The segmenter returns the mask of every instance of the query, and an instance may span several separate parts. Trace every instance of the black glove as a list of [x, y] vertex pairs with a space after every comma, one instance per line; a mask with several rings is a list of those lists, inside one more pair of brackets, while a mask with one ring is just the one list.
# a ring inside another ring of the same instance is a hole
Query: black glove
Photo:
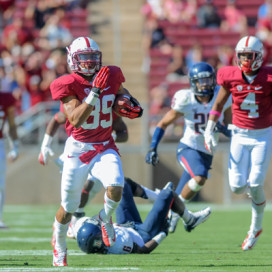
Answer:
[[215, 131], [214, 129], [215, 132], [219, 132], [223, 134], [227, 137], [230, 138], [231, 136], [231, 130], [228, 129], [227, 126], [224, 125], [219, 122], [218, 121], [215, 127]]
[[157, 153], [156, 149], [150, 149], [147, 154], [145, 158], [146, 163], [151, 164], [154, 166], [156, 166], [159, 162], [159, 157]]

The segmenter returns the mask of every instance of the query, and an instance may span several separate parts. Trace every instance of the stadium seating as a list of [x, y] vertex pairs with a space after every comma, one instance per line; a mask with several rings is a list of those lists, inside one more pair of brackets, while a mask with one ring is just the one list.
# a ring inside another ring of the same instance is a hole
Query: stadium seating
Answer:
[[[172, 23], [166, 20], [159, 20], [159, 26], [162, 27], [166, 35], [171, 42], [182, 46], [185, 56], [192, 46], [199, 43], [202, 47], [204, 60], [217, 55], [218, 47], [222, 45], [229, 45], [233, 47], [235, 46], [240, 37], [240, 33], [236, 32], [223, 32], [218, 29], [199, 29], [196, 24], [196, 20], [189, 23], [179, 22], [181, 23]], [[167, 73], [165, 68], [169, 62], [171, 55], [162, 54], [159, 49], [155, 48], [150, 50], [150, 56], [151, 62], [149, 76], [149, 89], [150, 89], [164, 82]], [[249, 26], [249, 35], [255, 35], [255, 25], [257, 18], [257, 13], [259, 6], [265, 1], [261, 0], [247, 1], [249, 0], [236, 0], [237, 7], [243, 11], [248, 18]], [[220, 15], [223, 19], [223, 12], [228, 0], [214, 0], [213, 3], [217, 8]], [[206, 1], [201, 0], [197, 2], [199, 6]], [[176, 82], [176, 86], [183, 86], [183, 83]], [[174, 88], [173, 88], [169, 92], [172, 96]]]

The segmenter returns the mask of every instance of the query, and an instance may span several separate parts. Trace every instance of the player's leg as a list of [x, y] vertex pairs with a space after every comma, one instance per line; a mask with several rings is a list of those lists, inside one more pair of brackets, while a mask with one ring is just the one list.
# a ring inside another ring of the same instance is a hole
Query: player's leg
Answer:
[[[187, 202], [191, 200], [201, 189], [204, 185], [208, 176], [208, 172], [211, 167], [212, 161], [213, 156], [198, 151], [191, 148], [181, 143], [180, 143], [177, 154], [178, 161], [182, 166], [186, 172], [190, 175], [190, 179], [188, 181], [183, 187], [178, 185], [176, 192], [180, 194], [183, 201]], [[189, 176], [185, 174], [184, 180], [187, 177]]]
[[52, 246], [54, 247], [53, 258], [53, 266], [67, 266], [67, 252], [66, 235], [71, 218], [74, 211], [78, 208], [80, 201], [80, 197], [82, 188], [87, 177], [88, 172], [90, 166], [81, 162], [78, 156], [74, 155], [76, 156], [66, 157], [64, 161], [61, 184], [61, 205], [59, 209], [56, 214], [54, 225], [54, 228], [52, 240]]
[[4, 141], [2, 140], [0, 140], [0, 229], [3, 228], [7, 228], [7, 227], [3, 222], [3, 211], [5, 200], [5, 187], [6, 169], [6, 165], [5, 150]]
[[168, 183], [165, 189], [162, 189], [159, 194], [158, 197], [154, 203], [152, 208], [148, 214], [145, 220], [142, 224], [136, 224], [135, 228], [140, 234], [145, 242], [149, 241], [150, 240], [156, 235], [160, 232], [163, 231], [167, 232], [168, 227], [168, 223], [167, 216], [168, 218], [168, 213], [174, 200], [174, 193], [172, 189], [172, 184]]
[[211, 211], [210, 207], [201, 210], [196, 212], [192, 212], [188, 210], [183, 202], [179, 196], [174, 192], [174, 200], [171, 208], [172, 212], [181, 218], [183, 219], [184, 226], [186, 231], [190, 232], [191, 231], [200, 224], [206, 221], [209, 217], [211, 213]]
[[131, 182], [131, 180], [126, 178], [123, 190], [122, 198], [120, 202], [120, 203], [116, 209], [116, 222], [119, 224], [124, 224], [128, 222], [131, 222], [142, 223], [142, 221], [134, 200], [134, 194], [139, 193], [140, 195], [140, 192], [141, 187], [139, 186], [140, 188], [138, 188], [135, 182]]
[[115, 150], [109, 149], [102, 153], [103, 154], [98, 154], [95, 158], [95, 162], [93, 166], [91, 171], [93, 176], [101, 181], [106, 191], [104, 195], [104, 207], [99, 214], [99, 218], [102, 223], [102, 232], [103, 240], [106, 246], [112, 246], [115, 242], [115, 232], [112, 223], [112, 216], [120, 201], [121, 200], [124, 183], [124, 176], [121, 161], [119, 156]]
[[[193, 199], [196, 195], [201, 189], [204, 185], [207, 179], [209, 169], [211, 168], [212, 156], [198, 151], [191, 148], [184, 144], [180, 143], [177, 152], [177, 157], [178, 161], [184, 169], [184, 171], [177, 187], [176, 193], [179, 194], [182, 201], [186, 203]], [[173, 212], [171, 212], [170, 219], [169, 228], [169, 232], [173, 233], [177, 226], [180, 216]]]
[[179, 195], [180, 195], [184, 187], [191, 178], [190, 174], [186, 171], [184, 170], [177, 186], [175, 192]]
[[252, 215], [250, 228], [247, 236], [243, 243], [242, 248], [243, 250], [247, 250], [252, 249], [255, 245], [259, 237], [262, 232], [262, 225], [265, 205], [266, 201], [264, 189], [264, 183], [267, 171], [270, 163], [271, 155], [271, 142], [269, 134], [265, 134], [260, 137], [256, 134], [256, 143], [251, 152], [251, 167], [248, 180], [250, 196], [252, 200]]
[[140, 184], [139, 184], [131, 179], [132, 178], [125, 177], [125, 182], [129, 184], [132, 190], [133, 196], [135, 197], [139, 197], [150, 200], [152, 202], [154, 202], [156, 200], [159, 193], [159, 190], [155, 191], [152, 190]]

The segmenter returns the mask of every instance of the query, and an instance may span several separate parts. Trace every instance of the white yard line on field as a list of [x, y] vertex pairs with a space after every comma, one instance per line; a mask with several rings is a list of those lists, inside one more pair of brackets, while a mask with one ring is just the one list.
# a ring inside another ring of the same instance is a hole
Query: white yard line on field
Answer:
[[[52, 250], [0, 250], [0, 256], [17, 256], [22, 255], [29, 256], [36, 255], [43, 256], [47, 256], [52, 255]], [[78, 250], [69, 250], [68, 253], [68, 255], [86, 255], [86, 254]]]
[[1, 239], [0, 237], [0, 242], [18, 242], [31, 243], [46, 242], [50, 242], [51, 240], [51, 238], [29, 238], [13, 237], [2, 237]]
[[7, 268], [0, 268], [0, 271], [11, 272], [16, 271], [29, 272], [44, 272], [53, 271], [51, 272], [58, 271], [67, 271], [65, 272], [72, 271], [131, 271], [131, 270], [135, 271], [139, 270], [139, 268], [131, 267], [92, 267], [88, 268], [70, 267], [62, 267], [58, 268], [53, 267], [51, 268], [41, 268], [21, 267], [11, 268], [5, 267]]

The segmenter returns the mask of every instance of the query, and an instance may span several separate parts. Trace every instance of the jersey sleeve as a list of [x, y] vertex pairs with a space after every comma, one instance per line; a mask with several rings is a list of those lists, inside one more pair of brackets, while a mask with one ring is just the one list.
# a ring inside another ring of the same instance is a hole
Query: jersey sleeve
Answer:
[[114, 79], [116, 82], [116, 84], [121, 85], [124, 81], [125, 83], [125, 78], [122, 71], [120, 67], [114, 66], [108, 66], [108, 67], [110, 70], [110, 74]]
[[190, 104], [190, 90], [181, 90], [177, 92], [176, 92], [172, 99], [171, 106], [172, 109], [179, 112], [184, 112], [184, 108], [189, 104]]
[[70, 96], [76, 96], [76, 92], [74, 90], [72, 86], [74, 81], [72, 77], [69, 77], [69, 75], [65, 76], [63, 76], [53, 81], [50, 86], [51, 93], [53, 100], [60, 100], [65, 97]]
[[217, 73], [217, 84], [226, 88], [230, 88], [229, 83], [233, 78], [235, 70], [234, 71], [233, 67], [226, 66], [219, 69]]

